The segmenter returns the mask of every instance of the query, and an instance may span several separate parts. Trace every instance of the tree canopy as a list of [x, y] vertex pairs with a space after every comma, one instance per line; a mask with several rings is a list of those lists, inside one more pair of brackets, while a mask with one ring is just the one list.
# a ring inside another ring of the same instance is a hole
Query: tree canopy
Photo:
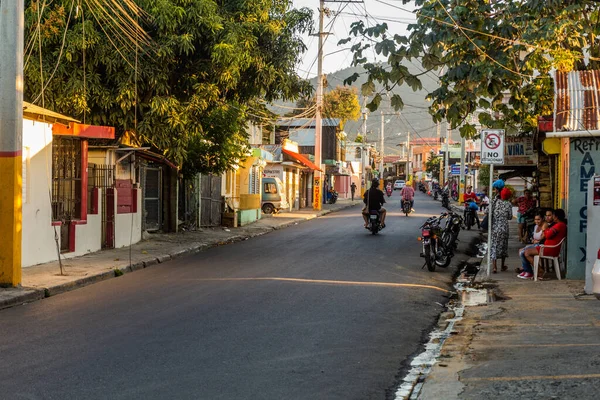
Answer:
[[[464, 136], [473, 136], [476, 132], [474, 124], [468, 117], [476, 113], [481, 124], [486, 127], [507, 129], [507, 132], [529, 132], [537, 127], [537, 116], [553, 114], [553, 83], [549, 73], [554, 69], [564, 71], [598, 68], [600, 60], [600, 19], [598, 2], [590, 0], [520, 0], [516, 1], [444, 0], [415, 0], [417, 22], [408, 26], [409, 36], [403, 36], [390, 32], [386, 23], [371, 26], [361, 20], [351, 26], [350, 37], [339, 42], [358, 41], [352, 46], [354, 65], [364, 65], [368, 73], [368, 80], [362, 87], [363, 94], [374, 96], [368, 106], [373, 112], [381, 101], [381, 93], [376, 93], [376, 82], [389, 91], [398, 85], [408, 85], [415, 90], [422, 88], [421, 80], [426, 73], [439, 81], [440, 87], [428, 95], [431, 101], [430, 113], [435, 122], [446, 120]], [[367, 61], [364, 52], [372, 47], [380, 55], [387, 58], [387, 65]], [[425, 71], [412, 74], [401, 61], [419, 59]], [[390, 100], [397, 110], [403, 107], [402, 98], [395, 93]], [[355, 81], [359, 75], [355, 74], [347, 79], [346, 84]], [[397, 2], [392, 7], [403, 9]]]
[[433, 178], [437, 179], [439, 177], [440, 171], [440, 162], [442, 161], [442, 157], [433, 153], [434, 152], [430, 152], [429, 157], [425, 164], [426, 168], [426, 172], [431, 174]]
[[[340, 126], [342, 130], [348, 120], [356, 121], [360, 116], [361, 109], [358, 97], [358, 90], [353, 87], [339, 86], [325, 93], [323, 97], [322, 117], [327, 118], [337, 118], [341, 120]], [[285, 116], [293, 116], [305, 113], [310, 107], [315, 105], [316, 101], [315, 97], [302, 97], [296, 104], [296, 108]]]
[[149, 144], [176, 162], [187, 161], [189, 172], [220, 172], [237, 163], [247, 152], [246, 124], [250, 120], [259, 123], [272, 117], [262, 103], [277, 99], [292, 100], [311, 91], [308, 83], [297, 76], [294, 69], [306, 47], [299, 35], [312, 29], [312, 13], [309, 9], [292, 10], [289, 0], [106, 0], [57, 0], [48, 3], [30, 0], [26, 2], [25, 27], [26, 58], [25, 69], [25, 99], [77, 118], [89, 123], [115, 126], [120, 134], [128, 132], [141, 143]]

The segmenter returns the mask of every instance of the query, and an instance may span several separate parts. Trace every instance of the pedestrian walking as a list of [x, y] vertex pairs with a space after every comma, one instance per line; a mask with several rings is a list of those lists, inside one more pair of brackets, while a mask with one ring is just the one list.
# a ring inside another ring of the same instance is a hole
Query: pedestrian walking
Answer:
[[512, 194], [510, 190], [505, 188], [500, 191], [500, 198], [494, 199], [492, 213], [492, 218], [491, 222], [492, 226], [492, 232], [490, 253], [490, 257], [493, 262], [493, 267], [492, 272], [497, 274], [497, 260], [501, 258], [501, 270], [506, 271], [505, 259], [508, 254], [508, 248], [509, 226], [508, 222], [512, 219], [512, 206], [509, 200]]
[[353, 181], [350, 187], [351, 189], [351, 198], [353, 202], [354, 200], [355, 194], [357, 186], [356, 185]]

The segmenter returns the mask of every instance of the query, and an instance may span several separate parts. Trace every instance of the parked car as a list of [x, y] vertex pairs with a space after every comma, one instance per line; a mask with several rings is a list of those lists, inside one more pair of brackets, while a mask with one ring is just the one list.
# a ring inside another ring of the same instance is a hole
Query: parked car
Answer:
[[404, 188], [406, 183], [405, 180], [397, 180], [394, 182], [393, 189], [396, 190], [400, 190]]
[[262, 192], [261, 205], [262, 211], [266, 214], [278, 213], [280, 209], [284, 209], [289, 207], [281, 180], [278, 178], [262, 178], [262, 184], [263, 188]]

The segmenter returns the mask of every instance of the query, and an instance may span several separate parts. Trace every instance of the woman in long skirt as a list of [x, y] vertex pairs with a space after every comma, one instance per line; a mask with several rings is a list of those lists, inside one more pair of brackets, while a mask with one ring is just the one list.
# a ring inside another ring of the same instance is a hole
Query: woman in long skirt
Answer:
[[497, 259], [502, 259], [501, 270], [506, 271], [505, 259], [508, 254], [508, 246], [509, 226], [508, 222], [512, 219], [512, 206], [508, 200], [510, 199], [512, 193], [508, 188], [503, 188], [500, 194], [500, 199], [495, 199], [494, 201], [492, 215], [492, 232], [490, 253], [490, 257], [493, 262], [493, 273], [497, 273]]

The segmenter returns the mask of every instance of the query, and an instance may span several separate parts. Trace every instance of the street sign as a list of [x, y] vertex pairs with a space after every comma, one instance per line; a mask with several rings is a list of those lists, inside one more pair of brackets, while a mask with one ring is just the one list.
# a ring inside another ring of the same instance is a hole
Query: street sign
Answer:
[[481, 164], [504, 165], [504, 135], [505, 131], [501, 129], [490, 129], [486, 130], [482, 130], [481, 137]]

